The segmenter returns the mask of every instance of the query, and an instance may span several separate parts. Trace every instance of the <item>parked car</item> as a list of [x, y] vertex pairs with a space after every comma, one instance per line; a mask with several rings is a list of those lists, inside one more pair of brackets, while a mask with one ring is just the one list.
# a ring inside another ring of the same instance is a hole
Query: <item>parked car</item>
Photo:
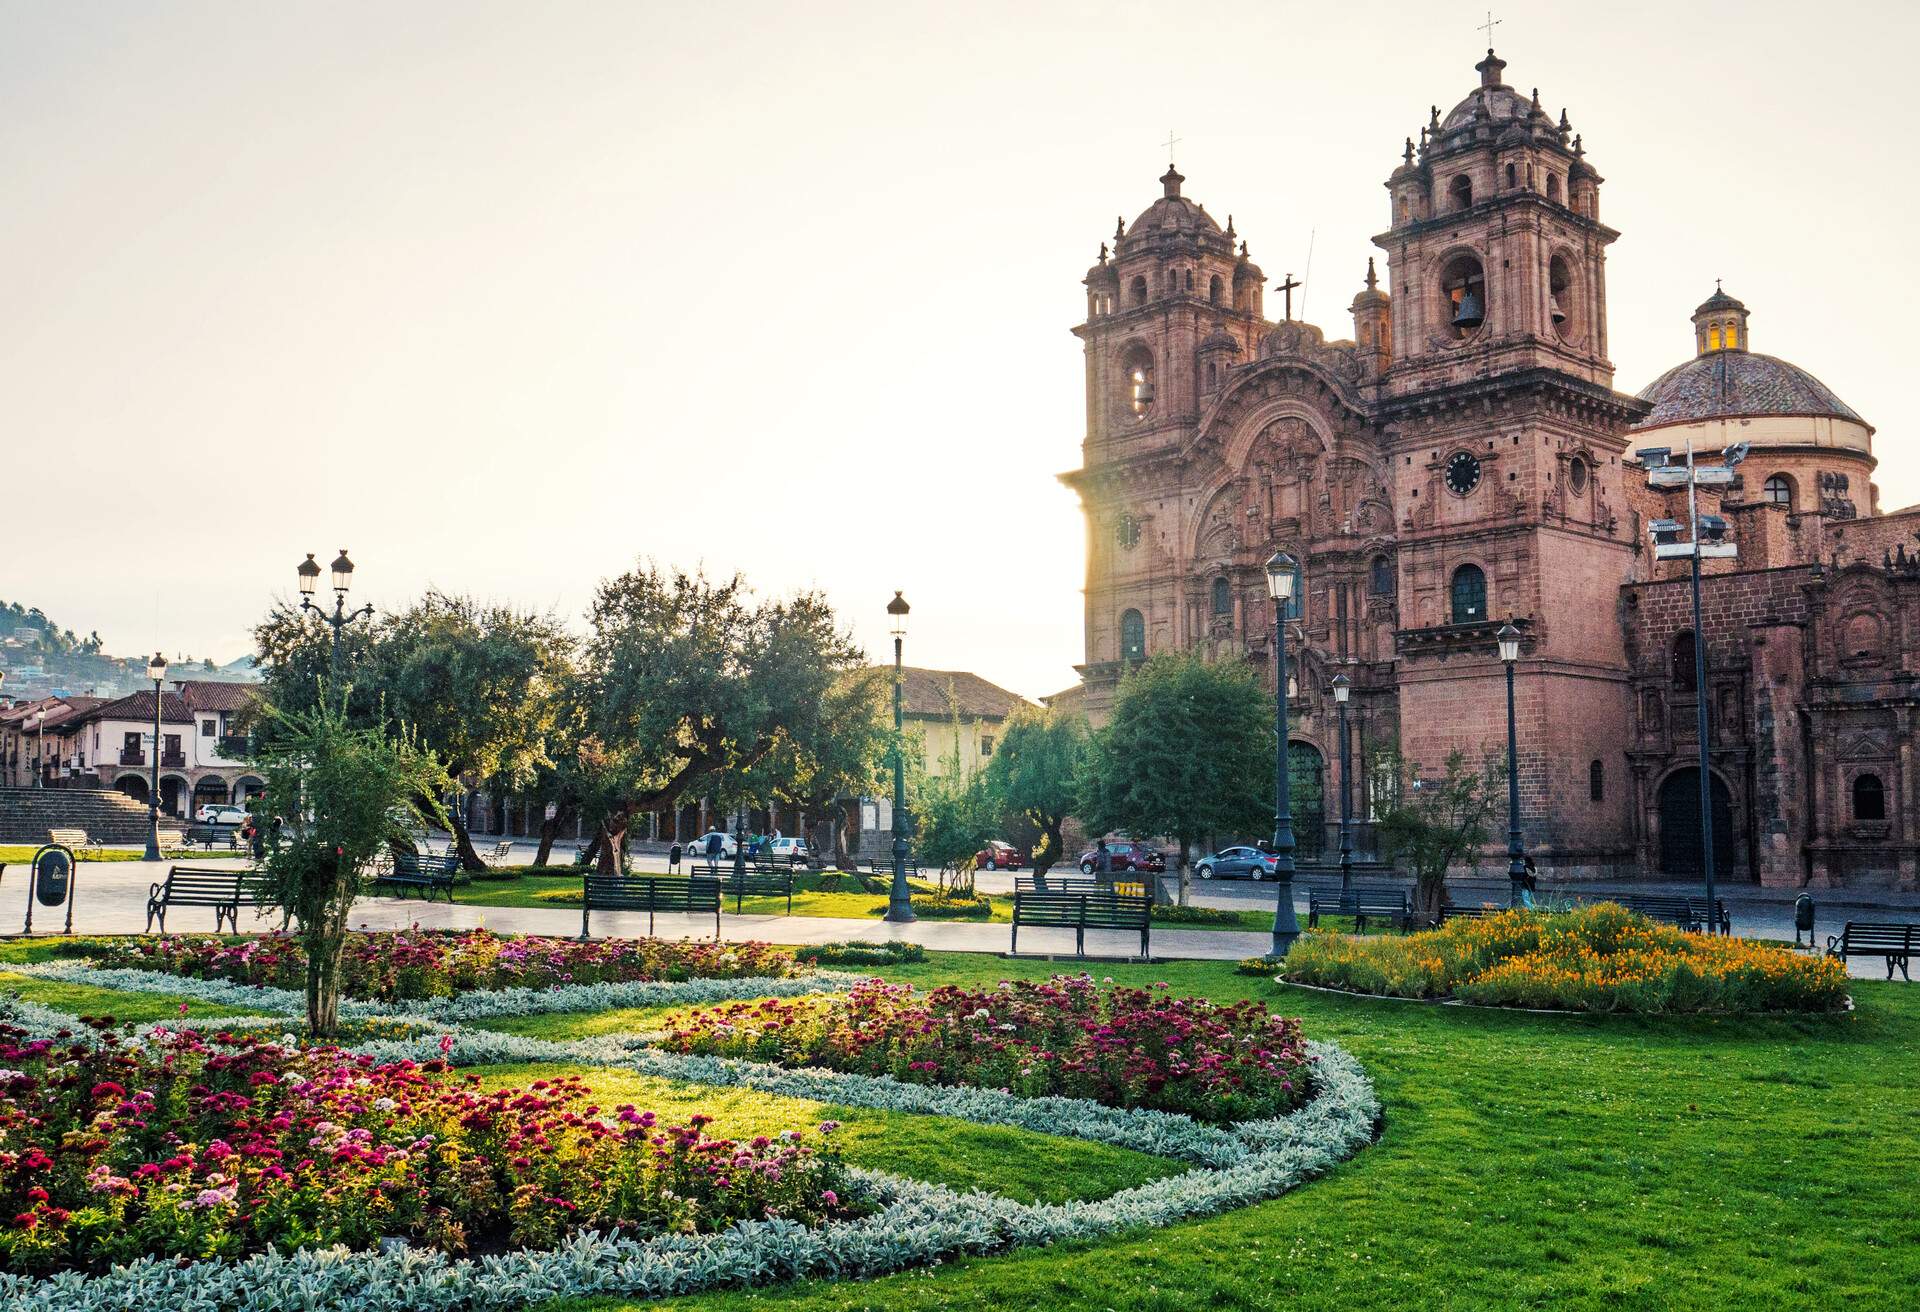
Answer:
[[732, 835], [716, 830], [692, 840], [686, 850], [688, 860], [702, 859], [707, 855], [710, 838], [717, 835], [721, 839], [720, 855], [729, 859], [735, 855], [737, 846]]
[[[1131, 872], [1163, 873], [1166, 868], [1165, 855], [1143, 843], [1121, 840], [1108, 842], [1109, 870], [1114, 873]], [[1079, 869], [1085, 874], [1096, 874], [1099, 869], [1099, 854], [1097, 848], [1088, 848], [1079, 857]]]
[[1027, 862], [1024, 854], [1010, 844], [999, 840], [991, 840], [975, 856], [975, 868], [986, 870], [1018, 870]]
[[249, 817], [246, 808], [229, 804], [210, 804], [201, 806], [195, 813], [195, 822], [224, 825], [240, 825]]
[[1276, 868], [1277, 857], [1253, 847], [1235, 846], [1201, 858], [1195, 865], [1195, 872], [1200, 879], [1250, 878], [1257, 881], [1273, 876]]
[[762, 856], [775, 861], [786, 860], [795, 868], [806, 866], [811, 862], [811, 851], [805, 839], [794, 837], [779, 837], [767, 840], [762, 850]]

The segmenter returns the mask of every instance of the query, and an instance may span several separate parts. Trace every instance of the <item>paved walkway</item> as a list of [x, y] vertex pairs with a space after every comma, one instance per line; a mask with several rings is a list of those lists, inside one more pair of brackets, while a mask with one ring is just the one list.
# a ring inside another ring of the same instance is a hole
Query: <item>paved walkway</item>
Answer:
[[[910, 941], [941, 950], [1005, 953], [1011, 928], [1004, 924], [925, 920], [902, 926], [878, 920], [728, 913], [721, 917], [721, 936], [728, 941], [757, 940], [796, 945], [849, 939]], [[365, 929], [485, 927], [503, 932], [571, 936], [579, 934], [578, 909], [473, 906], [382, 897], [357, 902], [352, 924]], [[144, 930], [149, 886], [164, 879], [169, 862], [128, 861], [80, 864], [75, 885], [74, 932], [84, 934], [135, 933]], [[1155, 928], [1151, 941], [1156, 958], [1235, 961], [1264, 953], [1270, 942], [1266, 933]], [[1791, 903], [1751, 903], [1727, 897], [1735, 934], [1743, 936], [1792, 939]], [[1242, 910], [1273, 906], [1273, 885], [1237, 882], [1195, 886], [1197, 903]], [[18, 934], [24, 922], [28, 884], [25, 868], [10, 866], [0, 880], [0, 934]], [[649, 932], [645, 913], [610, 912], [593, 915], [595, 937], [639, 937]], [[709, 937], [712, 918], [663, 913], [655, 919], [654, 933], [667, 937]], [[1070, 955], [1074, 941], [1069, 931], [1030, 930], [1022, 936], [1023, 955], [1053, 952]], [[1098, 956], [1123, 957], [1137, 947], [1137, 936], [1089, 930], [1088, 950]], [[174, 931], [212, 932], [213, 912], [204, 908], [180, 908], [168, 917]], [[59, 933], [64, 926], [66, 909], [34, 908], [33, 930], [38, 934]], [[1837, 933], [1848, 910], [1822, 902], [1818, 933]], [[1884, 964], [1878, 960], [1853, 959], [1848, 968], [1858, 978], [1884, 978]], [[277, 915], [249, 922], [243, 914], [243, 928], [266, 930], [278, 924]], [[1295, 908], [1305, 923], [1305, 895], [1298, 891]], [[1655, 891], [1662, 886], [1635, 885], [1636, 891]], [[1484, 891], [1475, 885], [1471, 895], [1477, 901]]]

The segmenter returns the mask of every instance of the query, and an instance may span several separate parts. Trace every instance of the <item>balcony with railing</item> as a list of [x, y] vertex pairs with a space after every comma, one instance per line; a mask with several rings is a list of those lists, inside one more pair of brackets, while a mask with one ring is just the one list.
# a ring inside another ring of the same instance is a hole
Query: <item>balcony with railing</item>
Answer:
[[186, 759], [183, 751], [177, 749], [165, 751], [161, 754], [160, 763], [162, 767], [182, 768], [186, 767]]
[[118, 764], [122, 766], [143, 766], [147, 763], [144, 748], [122, 748], [118, 754]]

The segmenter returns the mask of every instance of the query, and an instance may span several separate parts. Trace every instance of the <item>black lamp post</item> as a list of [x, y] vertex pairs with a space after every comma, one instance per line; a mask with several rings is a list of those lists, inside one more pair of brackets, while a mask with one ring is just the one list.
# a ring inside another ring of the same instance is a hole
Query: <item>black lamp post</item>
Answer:
[[342, 629], [355, 620], [372, 617], [374, 609], [370, 604], [350, 613], [345, 611], [344, 604], [355, 567], [343, 548], [330, 567], [332, 586], [336, 594], [335, 610], [330, 614], [312, 601], [321, 571], [312, 552], [297, 568], [302, 610], [316, 612], [332, 629], [329, 678], [336, 687], [339, 683], [340, 637]]
[[158, 840], [159, 771], [161, 746], [161, 716], [162, 688], [167, 666], [164, 656], [156, 651], [146, 670], [147, 677], [154, 684], [154, 713], [153, 752], [150, 781], [149, 814], [149, 827], [144, 860], [156, 862], [161, 861], [161, 852]]
[[906, 874], [907, 841], [904, 828], [906, 822], [904, 788], [903, 687], [902, 651], [909, 606], [898, 589], [886, 609], [891, 619], [895, 661], [894, 682], [894, 717], [895, 737], [894, 784], [892, 810], [893, 870], [886, 920], [896, 923], [909, 923], [917, 919], [912, 909]]
[[1338, 731], [1340, 738], [1340, 805], [1340, 854], [1341, 886], [1343, 901], [1351, 892], [1352, 868], [1350, 754], [1348, 722], [1348, 705], [1352, 681], [1343, 673], [1335, 676], [1331, 682], [1332, 690], [1338, 713]]
[[1511, 908], [1523, 905], [1525, 870], [1519, 815], [1519, 801], [1515, 691], [1515, 667], [1520, 649], [1521, 633], [1513, 624], [1502, 624], [1496, 635], [1499, 657], [1505, 667], [1507, 700], [1508, 846]]
[[33, 760], [36, 788], [43, 788], [45, 784], [44, 739], [44, 722], [46, 714], [45, 709], [35, 712], [31, 725], [37, 736]]
[[1275, 604], [1276, 705], [1276, 804], [1274, 846], [1275, 854], [1276, 908], [1268, 959], [1281, 959], [1287, 955], [1300, 932], [1293, 899], [1294, 850], [1296, 845], [1290, 813], [1288, 754], [1288, 672], [1285, 643], [1285, 622], [1294, 593], [1296, 561], [1284, 552], [1276, 552], [1265, 565], [1269, 593]]

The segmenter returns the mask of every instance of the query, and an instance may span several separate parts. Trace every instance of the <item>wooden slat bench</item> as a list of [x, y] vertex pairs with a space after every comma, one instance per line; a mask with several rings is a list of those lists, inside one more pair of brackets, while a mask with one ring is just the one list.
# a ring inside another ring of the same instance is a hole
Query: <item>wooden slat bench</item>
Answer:
[[1411, 919], [1411, 908], [1408, 891], [1399, 886], [1369, 886], [1355, 883], [1345, 894], [1336, 888], [1324, 891], [1317, 889], [1310, 890], [1308, 928], [1316, 928], [1321, 915], [1343, 915], [1355, 918], [1357, 931], [1364, 931], [1368, 918], [1383, 918], [1398, 927], [1406, 927]]
[[1482, 918], [1502, 913], [1506, 908], [1484, 904], [1476, 905], [1462, 905], [1449, 902], [1443, 905], [1437, 924], [1443, 924], [1450, 919], [1469, 918]]
[[511, 854], [514, 843], [510, 840], [503, 840], [496, 843], [489, 854], [481, 858], [483, 863], [491, 869], [498, 869]]
[[[893, 867], [893, 857], [889, 856], [867, 859], [863, 864], [868, 873], [876, 875], [891, 875]], [[909, 853], [905, 859], [905, 869], [908, 874], [916, 875], [920, 872], [917, 858]]]
[[1085, 934], [1088, 929], [1108, 929], [1140, 934], [1140, 957], [1149, 957], [1151, 899], [1146, 896], [1131, 896], [1102, 889], [1015, 890], [1010, 955], [1018, 954], [1018, 931], [1023, 925], [1035, 928], [1071, 928], [1076, 931], [1076, 956], [1085, 956]]
[[1827, 955], [1843, 959], [1854, 956], [1881, 956], [1885, 958], [1888, 980], [1892, 978], [1896, 964], [1905, 980], [1911, 981], [1909, 970], [1910, 958], [1920, 951], [1920, 923], [1848, 921], [1839, 937], [1828, 937]]
[[48, 830], [49, 842], [70, 848], [78, 855], [84, 854], [93, 844], [87, 831], [79, 828], [54, 828]]
[[583, 877], [582, 941], [590, 938], [590, 915], [595, 910], [646, 910], [649, 916], [649, 935], [653, 934], [655, 913], [663, 911], [696, 914], [711, 913], [714, 917], [716, 941], [720, 938], [721, 880], [713, 876], [668, 877], [664, 876], [605, 876], [590, 874]]
[[[1704, 929], [1707, 921], [1707, 905], [1704, 897], [1696, 897], [1661, 895], [1630, 895], [1621, 901], [1630, 910], [1652, 918], [1671, 922], [1684, 929], [1697, 932]], [[1730, 920], [1723, 900], [1715, 899], [1719, 932], [1724, 935], [1730, 934]]]
[[188, 825], [185, 831], [185, 842], [190, 845], [198, 843], [210, 852], [216, 843], [223, 843], [232, 850], [238, 850], [240, 846], [238, 825], [195, 822]]
[[728, 873], [722, 877], [722, 888], [736, 898], [736, 913], [740, 913], [744, 896], [785, 896], [788, 914], [792, 913], [793, 875], [790, 865], [783, 863], [763, 865], [751, 864], [745, 873]]
[[221, 869], [174, 865], [163, 883], [151, 884], [147, 912], [147, 930], [151, 931], [157, 918], [161, 932], [165, 933], [165, 916], [171, 907], [212, 907], [216, 914], [216, 934], [224, 922], [236, 934], [238, 908], [271, 905], [260, 894], [257, 878], [251, 870]]
[[427, 901], [431, 901], [435, 892], [444, 892], [449, 903], [453, 902], [454, 879], [459, 867], [458, 857], [397, 853], [391, 870], [375, 877], [374, 891], [389, 890], [397, 894], [405, 890], [419, 890]]

